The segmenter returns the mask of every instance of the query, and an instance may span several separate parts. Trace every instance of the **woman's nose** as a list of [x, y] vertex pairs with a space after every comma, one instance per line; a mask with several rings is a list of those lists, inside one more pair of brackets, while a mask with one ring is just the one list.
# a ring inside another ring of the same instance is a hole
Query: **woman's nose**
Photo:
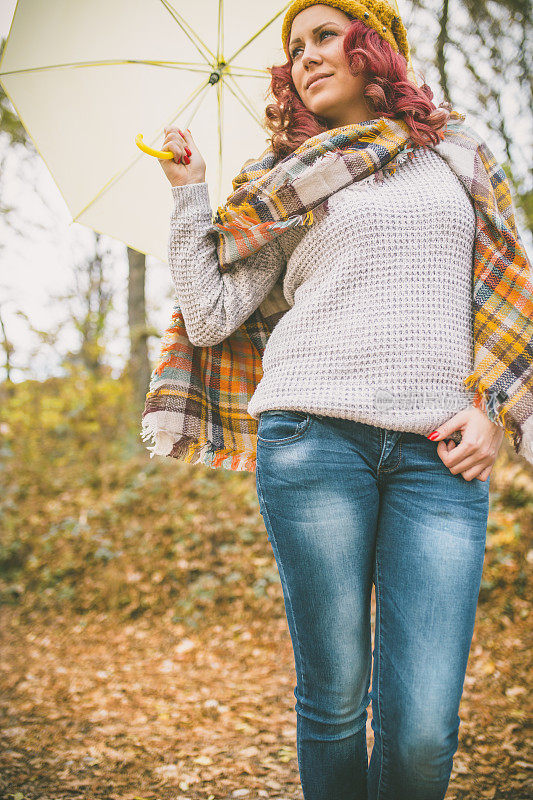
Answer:
[[321, 59], [318, 52], [314, 46], [310, 46], [305, 48], [303, 55], [301, 60], [304, 67], [306, 67], [312, 63], [319, 63]]

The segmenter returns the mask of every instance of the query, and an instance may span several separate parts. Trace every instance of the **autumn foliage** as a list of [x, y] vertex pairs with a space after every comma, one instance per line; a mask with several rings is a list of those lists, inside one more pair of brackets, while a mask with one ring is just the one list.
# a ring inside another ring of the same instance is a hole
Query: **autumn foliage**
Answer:
[[[254, 474], [207, 468], [160, 457], [151, 459], [140, 437], [140, 421], [133, 410], [131, 383], [104, 370], [95, 375], [73, 366], [64, 377], [0, 385], [0, 653], [0, 714], [0, 798], [30, 800], [37, 797], [212, 800], [232, 797], [301, 798], [295, 748], [294, 665], [277, 568], [258, 507]], [[446, 800], [525, 797], [527, 792], [527, 639], [533, 522], [533, 482], [530, 467], [503, 448], [491, 476], [491, 502], [485, 565], [461, 711], [460, 746]], [[369, 718], [367, 729], [370, 751], [372, 736]]]

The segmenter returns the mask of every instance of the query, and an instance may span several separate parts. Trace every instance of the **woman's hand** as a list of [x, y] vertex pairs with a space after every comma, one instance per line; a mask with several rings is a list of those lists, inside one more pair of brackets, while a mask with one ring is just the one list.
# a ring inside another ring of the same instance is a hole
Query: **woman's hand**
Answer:
[[[490, 420], [483, 411], [474, 406], [470, 406], [455, 415], [436, 429], [439, 435], [432, 437], [432, 441], [438, 441], [437, 452], [442, 461], [450, 470], [452, 474], [461, 473], [465, 480], [469, 481], [476, 478], [484, 482], [488, 478], [499, 451], [500, 446], [505, 434], [503, 428]], [[463, 438], [458, 446], [451, 440], [447, 443], [443, 440], [450, 436], [455, 430], [460, 430]]]
[[205, 182], [206, 164], [194, 142], [192, 135], [189, 130], [183, 132], [177, 127], [164, 128], [166, 137], [160, 150], [171, 151], [174, 155], [174, 159], [158, 159], [166, 175], [172, 186], [181, 186], [187, 184]]

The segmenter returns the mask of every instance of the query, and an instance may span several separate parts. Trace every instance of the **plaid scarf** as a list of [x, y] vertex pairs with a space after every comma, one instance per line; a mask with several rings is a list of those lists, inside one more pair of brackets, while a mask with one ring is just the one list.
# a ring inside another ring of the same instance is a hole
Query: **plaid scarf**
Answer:
[[[533, 463], [533, 286], [528, 258], [516, 227], [508, 180], [484, 141], [464, 123], [465, 115], [453, 114], [434, 148], [454, 171], [470, 195], [475, 213], [475, 240], [473, 264], [473, 309], [474, 371], [463, 380], [466, 387], [475, 390], [474, 404], [503, 428], [515, 451]], [[163, 335], [158, 363], [153, 370], [142, 416], [142, 440], [152, 439], [151, 455], [164, 455], [192, 463], [203, 463], [213, 468], [255, 471], [258, 422], [247, 413], [247, 406], [262, 375], [262, 356], [271, 331], [289, 307], [282, 293], [284, 270], [270, 293], [244, 323], [224, 341], [209, 347], [193, 346], [188, 339], [177, 297], [170, 325]], [[387, 170], [393, 171], [415, 148], [404, 121], [381, 118], [332, 129], [310, 138], [277, 164], [270, 146], [257, 161], [247, 162], [233, 181], [233, 192], [212, 218], [218, 233], [217, 253], [221, 273], [294, 225], [308, 227], [327, 212], [328, 195], [373, 173], [381, 180]], [[527, 422], [527, 437], [522, 441]]]

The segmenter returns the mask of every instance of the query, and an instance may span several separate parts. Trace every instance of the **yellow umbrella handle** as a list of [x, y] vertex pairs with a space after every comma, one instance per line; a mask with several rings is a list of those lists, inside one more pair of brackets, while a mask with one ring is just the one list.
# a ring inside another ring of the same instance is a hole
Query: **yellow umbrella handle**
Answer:
[[163, 151], [154, 149], [150, 147], [143, 142], [143, 134], [138, 134], [135, 138], [135, 142], [141, 150], [149, 155], [162, 159], [172, 159], [175, 155], [170, 151]]

